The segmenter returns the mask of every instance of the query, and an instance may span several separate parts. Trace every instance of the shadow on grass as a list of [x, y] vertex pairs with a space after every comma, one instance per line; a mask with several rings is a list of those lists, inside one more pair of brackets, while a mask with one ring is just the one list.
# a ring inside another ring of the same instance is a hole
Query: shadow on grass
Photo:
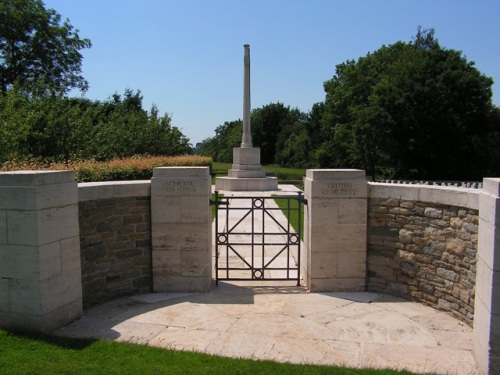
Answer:
[[38, 332], [16, 331], [14, 330], [10, 331], [5, 329], [6, 337], [17, 338], [24, 340], [30, 340], [39, 342], [55, 346], [63, 349], [76, 350], [84, 350], [99, 340], [90, 338], [77, 338], [56, 336], [51, 334]]

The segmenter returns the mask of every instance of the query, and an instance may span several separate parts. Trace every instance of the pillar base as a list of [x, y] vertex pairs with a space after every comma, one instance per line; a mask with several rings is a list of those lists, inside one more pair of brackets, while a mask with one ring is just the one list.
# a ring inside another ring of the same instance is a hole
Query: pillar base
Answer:
[[276, 177], [266, 177], [266, 173], [262, 168], [260, 164], [260, 148], [254, 147], [233, 148], [233, 161], [232, 168], [228, 172], [228, 177], [217, 177], [215, 183], [215, 189], [219, 191], [267, 191], [278, 190], [278, 181]]

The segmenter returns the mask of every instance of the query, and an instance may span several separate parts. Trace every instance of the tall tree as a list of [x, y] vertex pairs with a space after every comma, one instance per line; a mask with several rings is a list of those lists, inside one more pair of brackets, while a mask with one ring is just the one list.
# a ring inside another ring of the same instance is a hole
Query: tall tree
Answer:
[[320, 161], [323, 167], [359, 167], [367, 169], [373, 176], [380, 173], [405, 178], [450, 179], [476, 179], [485, 176], [488, 156], [485, 145], [490, 135], [500, 125], [490, 121], [494, 107], [491, 102], [493, 81], [479, 72], [460, 52], [441, 47], [434, 35], [434, 30], [423, 30], [419, 28], [416, 37], [409, 43], [400, 42], [384, 47], [364, 57], [338, 65], [335, 76], [325, 83], [326, 97], [322, 131], [327, 139], [323, 144]]
[[61, 21], [61, 15], [52, 9], [45, 9], [43, 2], [39, 0], [0, 0], [0, 89], [3, 93], [16, 82], [31, 94], [37, 95], [41, 94], [62, 95], [74, 88], [79, 89], [84, 92], [88, 89], [88, 82], [83, 78], [81, 69], [82, 57], [80, 50], [91, 47], [91, 41], [87, 39], [81, 39], [78, 31], [70, 24], [69, 20]]
[[[298, 131], [297, 124], [304, 121], [305, 115], [297, 109], [291, 109], [290, 107], [278, 102], [269, 104], [252, 110], [251, 117], [251, 124], [252, 142], [254, 147], [260, 147], [261, 153], [261, 163], [265, 165], [275, 163], [281, 163], [281, 155], [282, 151], [286, 146], [287, 141], [294, 132]], [[209, 138], [203, 141], [199, 151], [201, 155], [210, 156], [216, 161], [229, 163], [232, 161], [233, 147], [240, 147], [242, 134], [242, 121], [238, 120], [224, 123], [216, 128], [214, 137]], [[290, 156], [284, 156], [288, 160]]]
[[163, 155], [178, 155], [192, 153], [189, 141], [178, 128], [172, 125], [169, 114], [161, 116], [156, 106], [152, 106], [150, 112], [142, 109], [142, 97], [139, 91], [126, 90], [123, 96], [115, 94], [108, 101], [92, 101], [82, 98], [70, 98], [57, 96], [37, 97], [29, 97], [11, 87], [4, 95], [0, 95], [0, 163], [11, 160], [20, 161], [33, 158], [61, 161], [77, 158], [103, 160], [140, 154]]
[[233, 147], [240, 147], [242, 136], [242, 120], [237, 120], [235, 121], [230, 121], [218, 126], [215, 130], [215, 136], [204, 140], [201, 144], [199, 152], [200, 155], [212, 157], [214, 161], [228, 163], [232, 163], [233, 153]]
[[303, 120], [304, 115], [297, 109], [291, 109], [290, 106], [286, 106], [282, 103], [278, 102], [265, 105], [252, 111], [251, 118], [251, 122], [252, 142], [255, 147], [260, 147], [261, 153], [261, 163], [265, 165], [268, 164], [279, 163], [279, 156], [289, 135], [291, 134], [292, 128], [296, 123]]
[[300, 120], [280, 134], [280, 139], [286, 139], [277, 156], [279, 164], [284, 167], [301, 168], [318, 168], [318, 158], [317, 151], [323, 140], [323, 136], [321, 132], [321, 123], [324, 111], [324, 103], [320, 102], [314, 104], [311, 110], [308, 114], [300, 116]]

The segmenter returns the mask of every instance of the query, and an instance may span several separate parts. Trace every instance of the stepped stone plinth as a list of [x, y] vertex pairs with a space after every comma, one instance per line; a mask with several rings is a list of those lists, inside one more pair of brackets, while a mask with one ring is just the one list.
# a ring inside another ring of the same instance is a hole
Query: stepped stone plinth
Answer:
[[228, 177], [216, 177], [216, 190], [237, 191], [269, 191], [278, 189], [278, 182], [276, 177], [266, 177], [266, 172], [262, 168], [260, 162], [260, 148], [250, 147], [233, 148], [233, 161], [232, 168], [228, 172]]

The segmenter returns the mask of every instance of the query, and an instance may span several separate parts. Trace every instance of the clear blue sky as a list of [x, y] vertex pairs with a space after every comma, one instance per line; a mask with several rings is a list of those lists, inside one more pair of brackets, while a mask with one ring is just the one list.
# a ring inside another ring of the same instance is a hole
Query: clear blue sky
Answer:
[[441, 46], [461, 51], [481, 72], [495, 80], [493, 102], [500, 106], [500, 1], [496, 0], [211, 0], [44, 0], [46, 7], [55, 9], [80, 31], [80, 36], [91, 39], [93, 47], [84, 51], [83, 74], [90, 84], [86, 98], [106, 100], [115, 92], [122, 94], [126, 88], [142, 91], [144, 107], [149, 110], [153, 102], [157, 105], [161, 114], [170, 113], [173, 123], [195, 144], [213, 135], [216, 127], [224, 122], [242, 118], [243, 78], [243, 44], [250, 43], [252, 108], [279, 101], [308, 113], [314, 103], [324, 100], [323, 82], [334, 76], [336, 65], [351, 59], [356, 59], [385, 45], [411, 40], [420, 24], [424, 28], [434, 28]]

